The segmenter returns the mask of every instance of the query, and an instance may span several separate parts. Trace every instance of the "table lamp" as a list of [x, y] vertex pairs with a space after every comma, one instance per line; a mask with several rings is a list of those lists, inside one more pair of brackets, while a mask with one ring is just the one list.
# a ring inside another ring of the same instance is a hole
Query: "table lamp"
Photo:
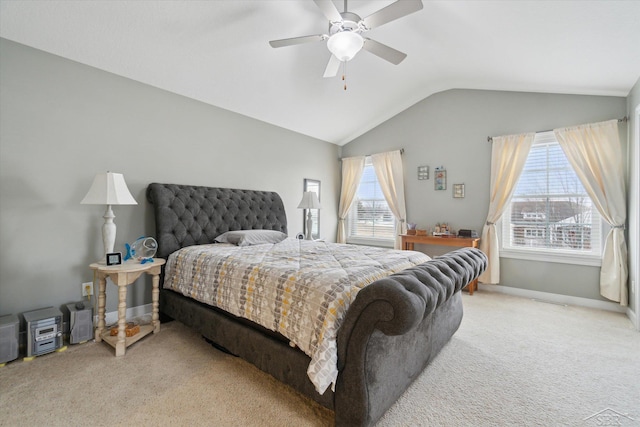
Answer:
[[299, 209], [307, 209], [308, 211], [306, 223], [306, 231], [305, 240], [312, 240], [312, 228], [313, 222], [312, 218], [311, 209], [322, 209], [316, 192], [307, 192], [309, 191], [303, 193], [303, 197], [301, 201], [298, 206]]
[[97, 174], [87, 194], [81, 202], [81, 204], [94, 204], [107, 205], [106, 211], [103, 217], [105, 221], [102, 227], [102, 235], [105, 254], [105, 260], [107, 254], [114, 251], [116, 232], [116, 226], [114, 222], [115, 216], [111, 207], [113, 205], [137, 205], [126, 184], [122, 174], [109, 172]]

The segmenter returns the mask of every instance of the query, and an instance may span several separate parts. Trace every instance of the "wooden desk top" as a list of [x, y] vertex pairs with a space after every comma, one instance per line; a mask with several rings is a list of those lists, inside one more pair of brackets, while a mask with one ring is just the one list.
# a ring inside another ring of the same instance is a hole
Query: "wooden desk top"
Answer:
[[478, 248], [480, 239], [479, 238], [455, 237], [450, 237], [432, 236], [426, 235], [422, 236], [416, 235], [409, 235], [403, 234], [401, 236], [403, 249], [409, 249], [405, 246], [411, 244], [412, 247], [414, 243], [422, 244], [446, 246], [463, 247], [471, 247]]

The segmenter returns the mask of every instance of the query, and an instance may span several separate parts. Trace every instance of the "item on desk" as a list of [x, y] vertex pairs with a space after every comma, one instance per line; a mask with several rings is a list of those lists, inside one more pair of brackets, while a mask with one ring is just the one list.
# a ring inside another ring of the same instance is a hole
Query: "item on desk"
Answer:
[[446, 237], [450, 235], [449, 225], [448, 224], [443, 222], [444, 223], [437, 223], [432, 233], [430, 233], [434, 236], [439, 237]]
[[459, 237], [474, 238], [478, 238], [478, 232], [477, 234], [476, 230], [466, 229], [461, 229], [458, 231], [458, 235]]
[[427, 234], [427, 233], [426, 229], [416, 229], [416, 235], [421, 236], [426, 236]]
[[417, 224], [413, 223], [407, 223], [407, 235], [416, 235], [416, 230]]

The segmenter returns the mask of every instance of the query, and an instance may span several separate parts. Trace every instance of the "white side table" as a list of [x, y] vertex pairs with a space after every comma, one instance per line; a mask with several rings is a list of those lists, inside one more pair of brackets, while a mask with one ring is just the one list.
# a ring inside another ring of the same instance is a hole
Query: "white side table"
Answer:
[[[95, 332], [95, 338], [96, 342], [104, 341], [115, 348], [115, 356], [124, 356], [127, 347], [136, 342], [151, 332], [156, 333], [160, 331], [159, 310], [159, 276], [161, 272], [161, 267], [165, 264], [165, 260], [160, 258], [154, 258], [152, 262], [142, 264], [138, 262], [126, 262], [120, 265], [107, 266], [107, 264], [93, 263], [89, 266], [97, 275], [99, 283], [98, 306], [98, 326]], [[148, 325], [140, 325], [140, 332], [131, 337], [126, 337], [125, 329], [126, 325], [126, 304], [127, 286], [135, 282], [143, 273], [151, 275], [153, 287], [152, 294], [152, 323]], [[105, 329], [106, 280], [108, 276], [118, 288], [118, 336], [110, 336], [110, 331]]]

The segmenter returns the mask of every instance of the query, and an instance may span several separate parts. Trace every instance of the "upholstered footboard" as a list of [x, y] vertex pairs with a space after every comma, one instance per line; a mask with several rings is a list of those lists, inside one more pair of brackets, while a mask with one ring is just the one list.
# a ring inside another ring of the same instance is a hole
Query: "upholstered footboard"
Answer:
[[373, 425], [400, 396], [444, 346], [459, 327], [463, 312], [460, 290], [483, 272], [487, 264], [487, 257], [477, 249], [468, 248], [458, 250], [428, 262], [377, 281], [362, 290], [352, 305], [340, 330], [338, 338], [338, 356], [340, 373], [336, 387], [335, 400], [336, 426]]

